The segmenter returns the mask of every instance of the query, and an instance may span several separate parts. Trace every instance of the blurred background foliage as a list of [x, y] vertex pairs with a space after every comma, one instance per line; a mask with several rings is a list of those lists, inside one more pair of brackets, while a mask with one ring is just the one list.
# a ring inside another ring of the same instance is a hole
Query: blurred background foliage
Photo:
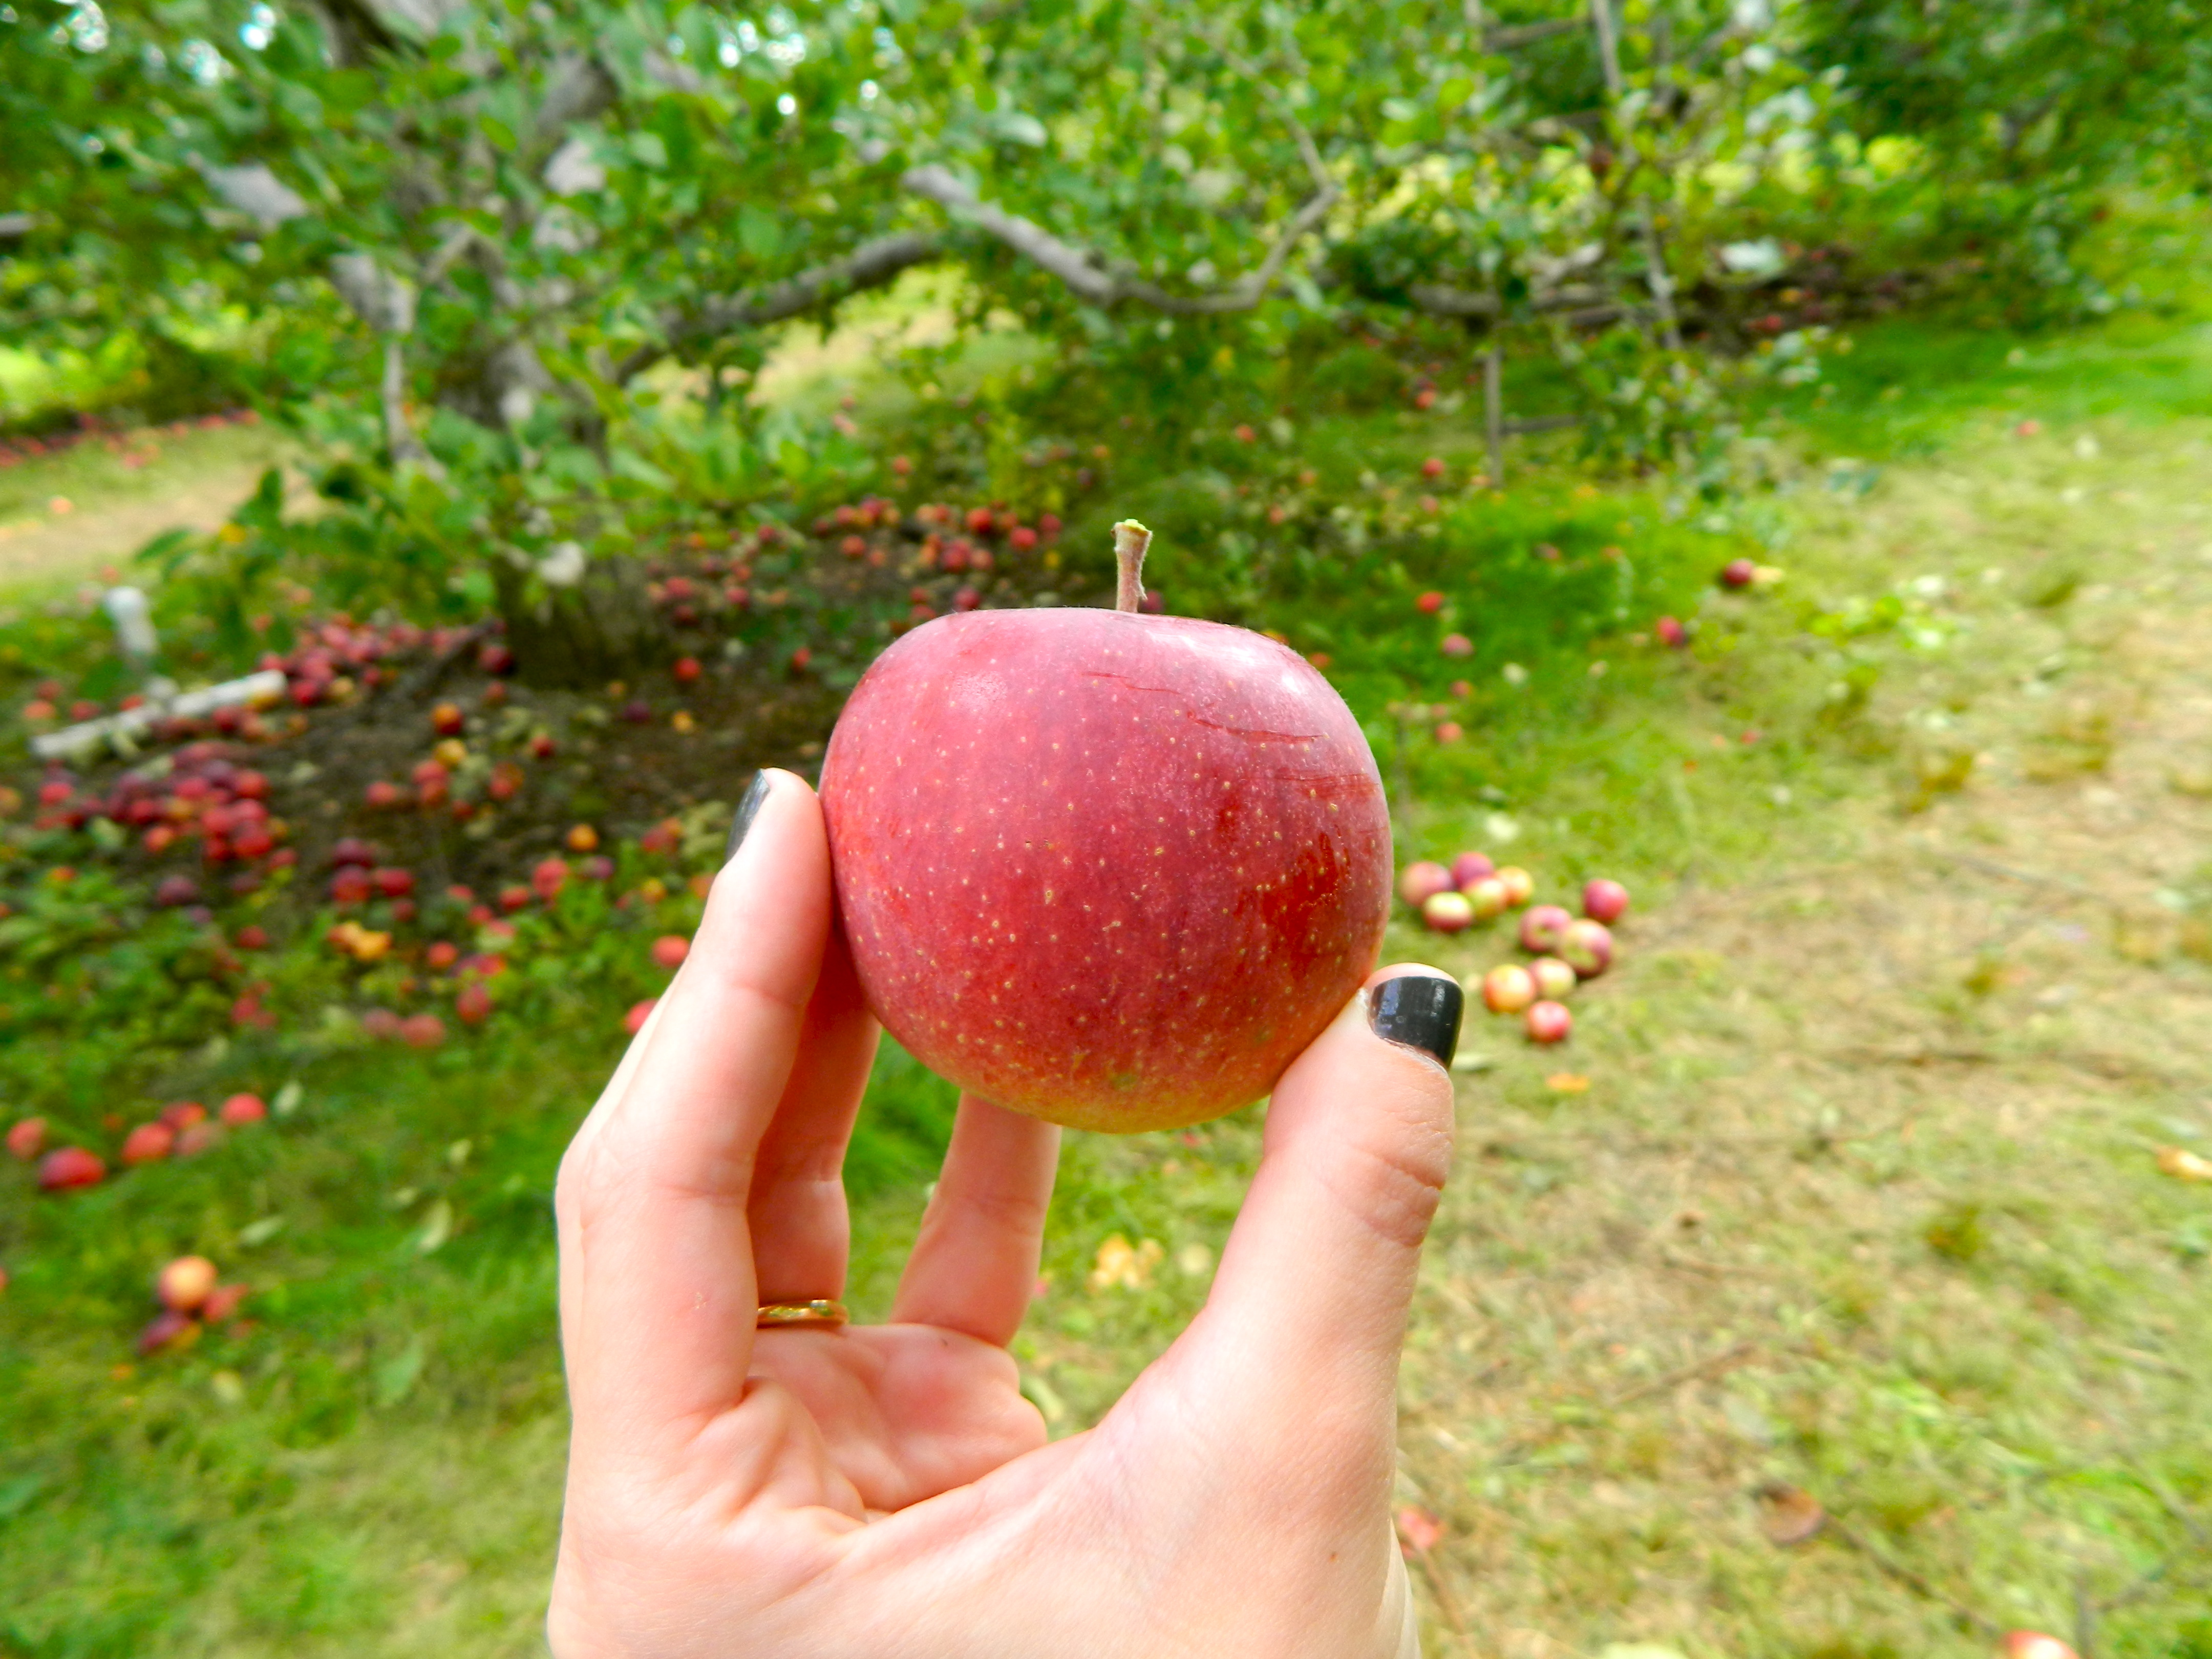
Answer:
[[[747, 9], [688, 3], [15, 0], [0, 17], [0, 398], [18, 428], [254, 404], [301, 438], [324, 499], [280, 539], [337, 592], [426, 613], [547, 602], [548, 557], [572, 542], [595, 557], [587, 591], [656, 524], [780, 502], [798, 512], [885, 482], [882, 450], [913, 453], [912, 489], [1022, 498], [1043, 450], [1164, 457], [1280, 410], [1471, 398], [1469, 369], [1493, 348], [1514, 366], [1508, 412], [1571, 422], [1600, 465], [1668, 475], [1708, 500], [1730, 489], [1735, 412], [1764, 374], [1814, 374], [1832, 322], [1912, 301], [1963, 307], [2016, 323], [2109, 309], [2124, 300], [2078, 253], [2117, 192], [2205, 190], [2212, 50], [2177, 0], [1978, 6], [1905, 0], [1328, 1], [1325, 3], [845, 0]], [[775, 410], [756, 393], [762, 368], [793, 325], [830, 325], [854, 295], [895, 283], [932, 325], [884, 346], [913, 394], [860, 446], [842, 411]], [[991, 337], [1020, 341], [977, 409], [947, 410], [948, 371]]]

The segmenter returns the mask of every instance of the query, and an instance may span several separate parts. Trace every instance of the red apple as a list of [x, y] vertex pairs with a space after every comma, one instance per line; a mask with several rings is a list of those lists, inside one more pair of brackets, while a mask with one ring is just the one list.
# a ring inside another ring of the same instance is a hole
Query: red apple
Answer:
[[10, 1127], [6, 1139], [9, 1153], [20, 1160], [27, 1162], [35, 1158], [43, 1144], [46, 1125], [43, 1117], [33, 1117], [21, 1120]]
[[1686, 644], [1687, 632], [1682, 623], [1672, 615], [1660, 617], [1655, 626], [1655, 633], [1661, 642], [1670, 647], [1680, 647]]
[[465, 1024], [472, 1026], [482, 1024], [494, 1010], [489, 993], [481, 981], [472, 981], [461, 988], [455, 998], [455, 1015]]
[[47, 1155], [40, 1165], [39, 1183], [43, 1190], [61, 1190], [94, 1185], [104, 1179], [107, 1170], [103, 1161], [90, 1152], [78, 1147], [63, 1147]]
[[1522, 916], [1519, 930], [1519, 939], [1522, 948], [1534, 953], [1547, 953], [1556, 950], [1560, 935], [1573, 919], [1566, 910], [1557, 905], [1540, 905], [1531, 908]]
[[136, 1340], [136, 1350], [142, 1356], [149, 1356], [171, 1345], [189, 1346], [199, 1337], [201, 1328], [190, 1314], [173, 1310], [164, 1310], [142, 1330]]
[[222, 1123], [234, 1127], [240, 1127], [264, 1121], [268, 1115], [266, 1104], [259, 1096], [248, 1092], [240, 1092], [227, 1098], [220, 1107], [218, 1115]]
[[1478, 921], [1492, 920], [1510, 907], [1510, 899], [1508, 886], [1493, 874], [1478, 879], [1464, 890]]
[[1574, 969], [1557, 957], [1543, 956], [1528, 963], [1528, 969], [1542, 997], [1554, 1001], [1560, 1000], [1571, 993], [1578, 981]]
[[120, 1152], [120, 1162], [127, 1167], [162, 1160], [171, 1155], [175, 1141], [175, 1132], [167, 1124], [156, 1121], [138, 1125], [126, 1136]]
[[465, 726], [465, 716], [464, 712], [456, 703], [442, 702], [432, 709], [431, 720], [434, 730], [441, 736], [454, 736], [463, 732]]
[[1545, 1000], [1534, 1002], [1528, 1008], [1524, 1016], [1525, 1029], [1530, 1040], [1541, 1044], [1552, 1044], [1565, 1040], [1572, 1030], [1572, 1016], [1568, 1009], [1556, 1000]]
[[1602, 923], [1586, 919], [1571, 921], [1560, 933], [1557, 953], [1583, 978], [1593, 978], [1603, 973], [1613, 959], [1613, 942], [1610, 932]]
[[432, 943], [424, 952], [425, 965], [434, 972], [442, 972], [454, 965], [459, 956], [459, 947], [450, 942], [441, 940]]
[[204, 1256], [188, 1255], [173, 1260], [160, 1271], [155, 1282], [155, 1296], [162, 1306], [183, 1313], [193, 1312], [204, 1304], [217, 1284], [219, 1276], [215, 1265]]
[[634, 1037], [643, 1028], [657, 1003], [658, 998], [644, 1000], [634, 1004], [626, 1012], [623, 1022], [626, 1033]]
[[1514, 1013], [1528, 1007], [1538, 997], [1538, 987], [1529, 970], [1516, 963], [1504, 963], [1493, 968], [1484, 977], [1481, 988], [1485, 1006], [1495, 1013]]
[[1445, 597], [1442, 592], [1431, 590], [1424, 592], [1418, 596], [1416, 602], [1417, 609], [1425, 614], [1436, 614], [1442, 610], [1445, 602]]
[[1449, 890], [1430, 896], [1421, 907], [1422, 921], [1431, 930], [1447, 933], [1457, 933], [1473, 925], [1476, 919], [1472, 903], [1464, 894]]
[[1509, 908], [1517, 908], [1527, 903], [1533, 895], [1534, 883], [1533, 876], [1525, 868], [1509, 865], [1498, 868], [1493, 875], [1505, 888]]
[[1630, 895], [1625, 886], [1616, 881], [1600, 878], [1588, 883], [1583, 890], [1583, 902], [1584, 915], [1598, 922], [1609, 925], [1618, 921], [1630, 908]]
[[1432, 479], [1441, 477], [1445, 470], [1445, 464], [1441, 458], [1432, 456], [1425, 459], [1420, 468], [1423, 477]]
[[1495, 865], [1486, 854], [1477, 852], [1463, 852], [1454, 859], [1449, 868], [1454, 885], [1464, 892], [1474, 883], [1494, 873]]
[[2016, 1630], [2007, 1633], [2002, 1640], [2006, 1659], [2078, 1659], [2075, 1650], [2063, 1640], [2042, 1632]]
[[443, 1042], [446, 1033], [444, 1024], [434, 1015], [425, 1012], [409, 1016], [401, 1022], [398, 1035], [409, 1046], [420, 1048], [434, 1048]]
[[1756, 578], [1757, 566], [1754, 561], [1747, 557], [1740, 557], [1730, 561], [1721, 570], [1719, 579], [1722, 584], [1730, 589], [1741, 589], [1751, 586]]
[[161, 1121], [174, 1131], [179, 1132], [204, 1121], [207, 1115], [204, 1107], [197, 1102], [179, 1101], [164, 1107], [159, 1115]]
[[688, 956], [689, 940], [681, 935], [665, 935], [655, 939], [651, 947], [652, 960], [659, 968], [672, 969], [680, 966]]
[[224, 1133], [223, 1126], [215, 1121], [193, 1122], [179, 1132], [173, 1155], [180, 1159], [196, 1157], [220, 1144]]
[[210, 1292], [199, 1310], [201, 1318], [208, 1324], [220, 1323], [232, 1317], [250, 1292], [248, 1287], [241, 1285], [220, 1285]]
[[1400, 896], [1409, 907], [1419, 909], [1432, 895], [1451, 890], [1456, 885], [1449, 869], [1437, 862], [1424, 860], [1408, 865], [1399, 877], [1398, 891]]
[[839, 902], [867, 1000], [901, 1043], [939, 1073], [1005, 1107], [1075, 1127], [1123, 1132], [1198, 1123], [1257, 1099], [1346, 1003], [1376, 960], [1391, 895], [1389, 824], [1380, 776], [1356, 720], [1327, 681], [1296, 652], [1261, 635], [1192, 618], [1142, 614], [1139, 565], [1149, 532], [1129, 523], [1115, 527], [1122, 581], [1117, 611], [1069, 607], [971, 612], [922, 623], [879, 656], [852, 694], [829, 744], [821, 784]]

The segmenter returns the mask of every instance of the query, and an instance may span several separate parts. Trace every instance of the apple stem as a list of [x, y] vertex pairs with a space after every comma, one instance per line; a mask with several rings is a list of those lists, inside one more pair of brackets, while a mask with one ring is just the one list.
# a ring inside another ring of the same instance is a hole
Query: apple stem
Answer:
[[1145, 596], [1140, 577], [1142, 566], [1152, 533], [1137, 520], [1125, 520], [1114, 525], [1115, 549], [1118, 568], [1118, 579], [1115, 610], [1125, 612], [1139, 611]]

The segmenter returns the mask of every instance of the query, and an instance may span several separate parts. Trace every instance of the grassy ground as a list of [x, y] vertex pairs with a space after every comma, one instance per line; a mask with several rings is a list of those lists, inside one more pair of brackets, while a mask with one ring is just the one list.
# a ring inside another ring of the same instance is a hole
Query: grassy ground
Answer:
[[[2069, 337], [2019, 342], [1906, 327], [1866, 331], [1826, 395], [1802, 394], [1778, 432], [1787, 489], [1765, 523], [1787, 579], [1759, 598], [1707, 600], [1693, 650], [1549, 646], [1450, 700], [1472, 735], [1454, 744], [1389, 727], [1407, 855], [1508, 847], [1553, 896], [1601, 869], [1638, 889], [1622, 967], [1579, 1000], [1574, 1042], [1546, 1054], [1477, 1018], [1463, 1044], [1460, 1164], [1429, 1255], [1404, 1385], [1402, 1499], [1440, 1517], [1443, 1538], [1421, 1561], [1432, 1651], [1544, 1658], [1638, 1643], [1695, 1654], [1849, 1656], [1986, 1651], [1989, 1624], [2075, 1630], [2086, 1606], [2100, 1654], [2205, 1655], [2212, 1460], [2203, 1449], [2212, 1198], [2156, 1172], [2157, 1146], [2212, 1146], [2203, 1020], [2212, 757], [2212, 529], [2202, 491], [2212, 449], [2212, 339], [2179, 323], [2125, 322]], [[557, 1515], [563, 1415], [552, 1322], [551, 1172], [614, 1045], [556, 1031], [428, 1056], [341, 1057], [304, 1072], [298, 1112], [213, 1158], [54, 1204], [0, 1193], [0, 1249], [15, 1280], [0, 1303], [0, 1654], [52, 1655], [532, 1653]], [[1253, 1114], [1185, 1135], [1072, 1140], [1050, 1234], [1048, 1289], [1019, 1344], [1034, 1397], [1061, 1432], [1092, 1419], [1197, 1304], [1257, 1149]], [[872, 1097], [856, 1300], [878, 1310], [919, 1210], [945, 1091], [891, 1055]], [[254, 1328], [145, 1364], [127, 1352], [152, 1267], [190, 1248], [254, 1285]], [[1662, 536], [1641, 498], [1589, 498], [1565, 471], [1534, 477], [1500, 513], [1615, 514], [1626, 540]], [[1834, 1519], [1808, 1545], [1769, 1544], [1753, 1492], [1778, 1480], [1812, 1492]], [[1473, 450], [1472, 434], [1377, 423], [1331, 434], [1323, 464], [1388, 449]], [[1406, 931], [1392, 950], [1471, 973], [1504, 952], [1501, 939], [1443, 943]], [[233, 1054], [210, 1051], [179, 1092], [277, 1086]]]

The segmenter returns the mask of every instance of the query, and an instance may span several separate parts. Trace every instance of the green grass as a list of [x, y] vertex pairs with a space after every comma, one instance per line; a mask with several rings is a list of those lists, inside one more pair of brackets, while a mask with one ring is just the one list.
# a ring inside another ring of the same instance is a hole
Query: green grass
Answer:
[[[2143, 1144], [2211, 1132], [2187, 1013], [2204, 974], [2182, 956], [2131, 964], [2104, 947], [2122, 900], [2033, 915], [2009, 937], [1920, 858], [2050, 869], [2029, 787], [1916, 799], [1920, 757], [1955, 741], [2026, 755], [2061, 702], [2100, 696], [2125, 604], [2204, 598], [2179, 536], [2202, 475], [2212, 337], [2182, 314], [2016, 340], [1905, 322], [1860, 331], [1827, 384], [1775, 410], [1793, 453], [1783, 493], [1727, 531], [1687, 529], [1646, 491], [1595, 491], [1563, 460], [1454, 506], [1458, 529], [1339, 569], [1263, 564], [1242, 592], [1198, 568], [1231, 532], [1263, 543], [1227, 471], [1195, 465], [1127, 481], [1164, 539], [1158, 580], [1330, 653], [1399, 793], [1403, 858], [1487, 844], [1533, 866], [1551, 897], [1600, 870], [1628, 878], [1640, 902], [1623, 969], [1583, 1001], [1570, 1050], [1533, 1054], [1501, 1027], [1470, 1022], [1462, 1162], [1431, 1249], [1407, 1370], [1405, 1490], [1446, 1520], [1449, 1541], [1422, 1571], [1434, 1651], [1541, 1656], [1646, 1639], [1696, 1654], [1972, 1653], [1987, 1645], [1866, 1553], [1834, 1541], [1779, 1552], [1757, 1537], [1745, 1493], [1769, 1478], [1811, 1488], [1883, 1558], [2007, 1624], [2063, 1624], [2076, 1572], [2104, 1595], [2172, 1554], [2177, 1586], [2206, 1565], [2176, 1515], [2212, 1510], [2205, 1454], [2203, 1196], [2148, 1170]], [[533, 1653], [557, 1520], [564, 1416], [554, 1322], [550, 1189], [561, 1150], [620, 1048], [613, 1030], [497, 1031], [427, 1056], [343, 1050], [303, 1066], [299, 1110], [194, 1164], [163, 1165], [60, 1200], [1, 1170], [0, 1655]], [[1048, 1236], [1046, 1291], [1018, 1345], [1033, 1395], [1059, 1432], [1091, 1420], [1196, 1308], [1258, 1150], [1255, 1112], [1183, 1135], [1071, 1139]], [[950, 1118], [946, 1088], [887, 1052], [856, 1149], [856, 1303], [883, 1310]], [[1474, 460], [1470, 426], [1383, 414], [1310, 420], [1279, 458], [1385, 516], [1419, 495], [1419, 459]], [[252, 1330], [145, 1363], [129, 1354], [155, 1267], [191, 1249], [255, 1287]], [[2108, 1652], [2203, 1657], [2212, 1636], [2179, 1590], [2114, 1613]], [[164, 1085], [195, 1098], [287, 1081], [245, 1047], [204, 1054]], [[2112, 1084], [2078, 1069], [2152, 1007], [2163, 1073]], [[1759, 536], [1788, 576], [1755, 599], [1710, 593], [1710, 569]], [[1160, 1246], [1140, 1285], [1093, 1288], [1091, 1270], [1110, 1237]], [[1611, 544], [1634, 564], [1633, 615], [1585, 628]], [[1473, 973], [1502, 950], [1400, 931], [1391, 950]], [[1413, 593], [1446, 590], [1480, 650], [1446, 660]], [[1674, 653], [1627, 635], [1664, 606], [1697, 620], [1697, 649]], [[1916, 1044], [1990, 1060], [1841, 1064], [1823, 1055]], [[2076, 565], [2122, 596], [2027, 602]], [[1677, 1387], [1638, 1389], [1740, 1343], [1749, 1357]], [[2093, 427], [2133, 502], [2072, 447]], [[1881, 464], [1882, 477], [1832, 488], [1833, 456]], [[1955, 597], [1877, 601], [1929, 574]], [[2061, 497], [2079, 476], [2102, 505], [2086, 514]], [[2033, 996], [2063, 980], [2082, 994], [2045, 1009]]]

